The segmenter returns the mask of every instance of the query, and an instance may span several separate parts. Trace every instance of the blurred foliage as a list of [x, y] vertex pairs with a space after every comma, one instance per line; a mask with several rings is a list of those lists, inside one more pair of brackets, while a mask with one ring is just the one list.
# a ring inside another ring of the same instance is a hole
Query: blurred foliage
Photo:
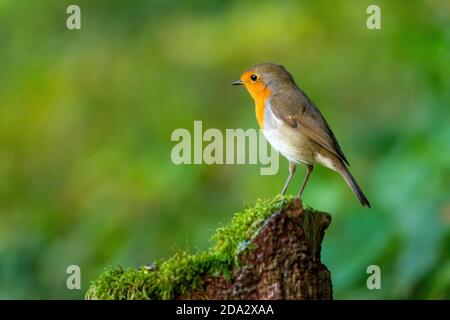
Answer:
[[[335, 298], [450, 298], [450, 6], [448, 0], [406, 1], [225, 1], [213, 0], [95, 1], [80, 0], [83, 30], [71, 31], [66, 28], [66, 7], [74, 2], [50, 0], [45, 2], [0, 0], [0, 298], [82, 298], [90, 282], [108, 266], [140, 266], [171, 255], [175, 248], [205, 249], [212, 232], [246, 203], [278, 194], [287, 175], [287, 162], [283, 158], [279, 175], [261, 176], [257, 165], [175, 165], [170, 161], [171, 133], [176, 127], [192, 129], [194, 120], [202, 120], [204, 128], [256, 128], [253, 105], [244, 89], [230, 86], [250, 64], [268, 61], [284, 64], [328, 119], [352, 165], [351, 170], [372, 202], [373, 210], [363, 209], [338, 175], [323, 168], [316, 169], [304, 194], [304, 201], [316, 209], [331, 212], [334, 216], [323, 247], [323, 261], [332, 272]], [[82, 269], [82, 290], [67, 290], [65, 268], [74, 263]], [[382, 9], [382, 30], [366, 29], [367, 5], [377, 3]], [[366, 289], [366, 268], [373, 263], [382, 269], [382, 290]], [[303, 177], [300, 169], [289, 191], [295, 193]]]

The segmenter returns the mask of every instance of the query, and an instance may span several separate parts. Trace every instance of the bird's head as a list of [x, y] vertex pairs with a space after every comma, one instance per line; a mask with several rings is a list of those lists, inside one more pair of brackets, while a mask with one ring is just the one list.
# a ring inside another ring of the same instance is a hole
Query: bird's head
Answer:
[[240, 80], [233, 82], [232, 85], [244, 85], [254, 100], [260, 95], [268, 89], [266, 88], [272, 89], [283, 84], [288, 83], [292, 83], [293, 79], [290, 73], [286, 70], [284, 66], [271, 63], [262, 63], [249, 68], [241, 75]]

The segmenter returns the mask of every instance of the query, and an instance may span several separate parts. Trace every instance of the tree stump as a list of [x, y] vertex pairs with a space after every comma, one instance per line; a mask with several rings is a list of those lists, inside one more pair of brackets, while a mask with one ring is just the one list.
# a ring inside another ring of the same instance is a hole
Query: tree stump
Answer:
[[217, 300], [226, 299], [296, 299], [300, 300], [311, 299], [332, 299], [332, 284], [330, 272], [320, 259], [321, 245], [325, 231], [331, 221], [331, 214], [303, 209], [300, 199], [294, 199], [287, 207], [269, 217], [256, 235], [251, 240], [249, 245], [255, 249], [246, 251], [239, 257], [240, 265], [233, 269], [232, 282], [222, 277], [205, 276], [203, 290], [191, 292], [177, 298], [181, 299], [202, 299], [206, 297]]
[[184, 251], [178, 252], [170, 259], [146, 267], [125, 269], [121, 268], [111, 269], [103, 273], [97, 280], [93, 281], [86, 295], [86, 299], [249, 299], [332, 299], [332, 285], [330, 272], [320, 261], [321, 244], [326, 230], [332, 219], [329, 214], [302, 207], [301, 201], [297, 198], [279, 196], [266, 200], [258, 200], [255, 206], [235, 215], [229, 224], [218, 229], [212, 239], [217, 243], [207, 250], [193, 254]]

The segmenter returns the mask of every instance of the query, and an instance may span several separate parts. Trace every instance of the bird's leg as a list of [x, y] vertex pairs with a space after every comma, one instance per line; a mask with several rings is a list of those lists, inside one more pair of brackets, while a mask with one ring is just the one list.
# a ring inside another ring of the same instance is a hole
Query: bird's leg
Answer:
[[306, 175], [304, 179], [303, 183], [299, 192], [298, 196], [300, 199], [303, 192], [310, 175], [312, 173], [313, 169], [313, 165], [307, 165], [307, 170]]
[[285, 194], [289, 184], [292, 178], [295, 173], [296, 169], [296, 164], [292, 162], [289, 162], [289, 175], [282, 190], [282, 193], [280, 194], [284, 195]]

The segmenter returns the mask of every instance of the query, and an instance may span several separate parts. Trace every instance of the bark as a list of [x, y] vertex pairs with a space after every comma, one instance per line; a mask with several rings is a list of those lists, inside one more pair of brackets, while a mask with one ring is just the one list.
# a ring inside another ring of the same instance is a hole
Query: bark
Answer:
[[327, 213], [319, 212], [302, 208], [301, 200], [295, 199], [286, 209], [275, 213], [267, 220], [250, 242], [249, 249], [244, 251], [239, 257], [240, 265], [232, 270], [233, 280], [228, 280], [223, 277], [206, 276], [203, 280], [204, 285], [202, 291], [189, 292], [177, 298], [182, 299], [278, 299], [332, 299], [332, 285], [330, 272], [321, 262], [320, 258], [321, 246], [325, 231], [331, 221], [331, 216]]

